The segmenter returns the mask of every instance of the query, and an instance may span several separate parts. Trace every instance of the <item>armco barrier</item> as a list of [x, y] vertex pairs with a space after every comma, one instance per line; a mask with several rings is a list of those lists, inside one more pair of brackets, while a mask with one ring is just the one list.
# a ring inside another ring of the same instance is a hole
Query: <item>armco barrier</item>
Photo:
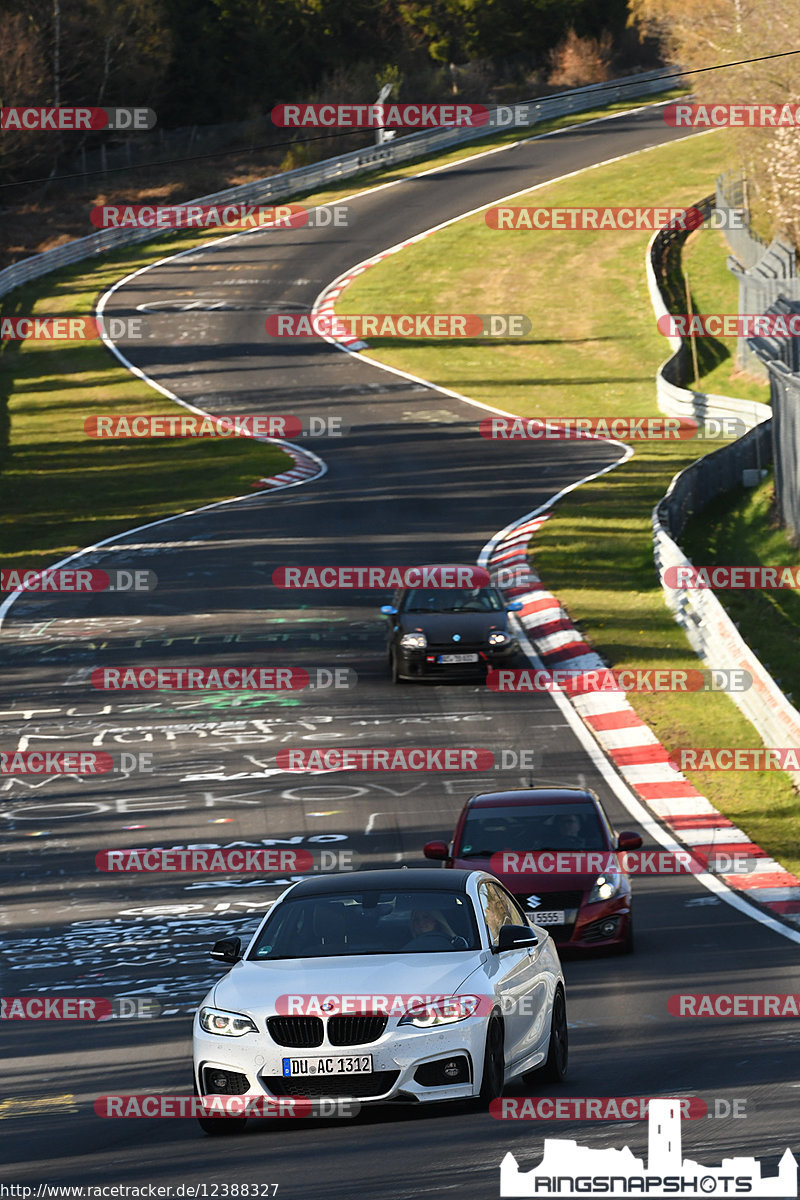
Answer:
[[[800, 745], [800, 715], [739, 633], [712, 589], [673, 589], [664, 587], [664, 571], [671, 566], [692, 566], [677, 542], [690, 516], [701, 510], [716, 496], [741, 484], [743, 470], [757, 470], [772, 457], [771, 407], [730, 397], [697, 393], [678, 384], [686, 352], [681, 339], [670, 339], [675, 352], [659, 369], [657, 377], [658, 406], [669, 415], [696, 417], [737, 416], [750, 425], [749, 432], [734, 442], [698, 459], [674, 477], [666, 494], [652, 512], [654, 558], [666, 602], [694, 649], [710, 668], [744, 668], [754, 677], [751, 689], [729, 695], [753, 725], [767, 748]], [[648, 247], [646, 262], [651, 299], [657, 318], [668, 312], [669, 284], [662, 290], [660, 279], [667, 280], [665, 249], [671, 249], [670, 276], [674, 285], [678, 263], [674, 256], [686, 234], [667, 229], [658, 232]], [[709, 213], [714, 200], [707, 198], [696, 206]], [[796, 786], [800, 788], [800, 772], [789, 772]], [[673, 298], [673, 313], [683, 307]], [[668, 371], [676, 382], [667, 379]]]
[[[247, 203], [270, 203], [316, 189], [323, 185], [349, 178], [372, 168], [399, 164], [487, 136], [487, 127], [446, 127], [410, 134], [379, 146], [369, 147], [186, 202], [195, 205]], [[24, 259], [0, 271], [0, 296], [37, 277], [118, 247], [154, 239], [175, 230], [131, 229], [108, 229], [70, 242], [49, 251]], [[527, 129], [552, 118], [662, 91], [674, 83], [674, 73], [665, 68], [619, 79], [606, 84], [578, 88], [566, 93], [525, 102], [529, 115]]]
[[[705, 417], [736, 417], [750, 428], [772, 417], [769, 405], [727, 396], [700, 392], [683, 386], [688, 376], [690, 359], [688, 344], [679, 337], [668, 337], [672, 354], [659, 368], [656, 376], [657, 402], [659, 409], [667, 415], [704, 421]], [[670, 313], [684, 312], [686, 307], [680, 264], [681, 247], [689, 232], [668, 226], [656, 232], [650, 242], [646, 256], [646, 275], [651, 302], [657, 320]], [[707, 218], [714, 209], [716, 199], [709, 195], [694, 205]]]

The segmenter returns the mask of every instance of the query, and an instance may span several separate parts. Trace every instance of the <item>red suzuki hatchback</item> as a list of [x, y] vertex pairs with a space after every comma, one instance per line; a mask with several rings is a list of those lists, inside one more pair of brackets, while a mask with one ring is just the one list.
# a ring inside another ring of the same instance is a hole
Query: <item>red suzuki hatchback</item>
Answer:
[[[629, 877], [618, 870], [591, 870], [592, 860], [601, 863], [609, 852], [637, 850], [642, 844], [641, 836], [632, 832], [615, 833], [595, 792], [563, 787], [543, 787], [481, 794], [469, 798], [459, 818], [452, 843], [430, 842], [424, 846], [425, 858], [443, 861], [446, 867], [481, 869], [493, 872], [522, 905], [533, 922], [545, 926], [560, 949], [589, 950], [607, 948], [623, 953], [633, 950], [632, 898]], [[567, 864], [569, 873], [534, 873], [527, 870], [501, 870], [502, 865], [525, 866], [525, 854], [563, 850], [564, 855], [549, 855], [548, 864]]]

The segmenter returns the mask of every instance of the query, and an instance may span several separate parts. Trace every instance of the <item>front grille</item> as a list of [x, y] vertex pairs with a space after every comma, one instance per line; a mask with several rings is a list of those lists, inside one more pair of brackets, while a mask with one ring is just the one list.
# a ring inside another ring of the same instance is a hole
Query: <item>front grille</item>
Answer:
[[267, 1019], [267, 1028], [272, 1038], [278, 1045], [294, 1048], [318, 1047], [322, 1044], [324, 1029], [321, 1018], [313, 1016], [294, 1016], [288, 1017], [274, 1016]]
[[386, 1027], [388, 1019], [386, 1015], [342, 1015], [329, 1018], [327, 1025], [327, 1037], [330, 1044], [336, 1046], [346, 1046], [367, 1044], [376, 1041], [382, 1034]]
[[399, 1076], [399, 1071], [381, 1071], [370, 1074], [330, 1076], [323, 1078], [287, 1078], [280, 1076], [263, 1076], [263, 1083], [274, 1096], [304, 1097], [311, 1099], [362, 1099], [381, 1096], [390, 1091]]
[[237, 1072], [225, 1071], [216, 1068], [205, 1066], [203, 1073], [204, 1095], [241, 1095], [249, 1091], [249, 1081], [245, 1075]]

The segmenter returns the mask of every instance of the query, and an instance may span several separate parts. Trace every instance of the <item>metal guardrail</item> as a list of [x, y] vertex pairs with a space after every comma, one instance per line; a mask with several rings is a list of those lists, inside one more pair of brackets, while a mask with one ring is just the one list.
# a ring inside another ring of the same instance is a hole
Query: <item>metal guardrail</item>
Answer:
[[[742, 637], [712, 589], [694, 588], [673, 589], [663, 586], [666, 567], [692, 567], [677, 541], [691, 515], [702, 510], [714, 497], [739, 485], [744, 470], [757, 470], [772, 457], [772, 412], [769, 406], [728, 397], [694, 392], [664, 378], [671, 363], [673, 374], [681, 371], [680, 339], [670, 339], [676, 352], [657, 372], [658, 407], [667, 414], [694, 418], [735, 416], [752, 424], [745, 436], [695, 461], [673, 478], [666, 494], [652, 512], [652, 521], [655, 563], [667, 605], [695, 651], [710, 668], [747, 670], [754, 679], [750, 690], [728, 694], [755, 728], [765, 745], [771, 748], [800, 745], [800, 714]], [[669, 288], [662, 290], [660, 279], [665, 273], [665, 249], [679, 250], [680, 243], [673, 230], [662, 230], [651, 240], [646, 258], [650, 295], [657, 318], [668, 312]], [[800, 772], [789, 772], [796, 787], [800, 788]], [[699, 203], [709, 212], [714, 198]]]
[[[773, 416], [770, 407], [762, 403], [724, 395], [700, 392], [683, 386], [689, 375], [689, 348], [681, 337], [668, 337], [672, 354], [659, 367], [656, 377], [657, 402], [659, 410], [673, 417], [691, 418], [703, 423], [707, 416], [719, 418], [732, 417], [743, 423], [744, 428], [750, 429]], [[649, 293], [656, 319], [685, 310], [682, 278], [680, 274], [680, 255], [682, 244], [691, 231], [669, 226], [656, 232], [648, 245], [646, 256], [646, 274]], [[707, 219], [715, 207], [715, 196], [707, 196], [692, 206], [700, 210]], [[675, 288], [676, 271], [681, 280], [679, 288]]]
[[[372, 168], [403, 163], [484, 137], [491, 131], [491, 125], [480, 127], [447, 127], [410, 134], [382, 145], [355, 150], [339, 156], [185, 202], [196, 205], [274, 202], [354, 176]], [[120, 247], [176, 233], [175, 229], [147, 229], [128, 228], [104, 230], [20, 261], [0, 271], [0, 297], [23, 284], [50, 272]], [[529, 119], [525, 128], [531, 128], [545, 120], [665, 90], [674, 80], [665, 81], [669, 68], [618, 79], [610, 84], [595, 84], [560, 95], [524, 102]], [[498, 110], [492, 109], [490, 123]]]

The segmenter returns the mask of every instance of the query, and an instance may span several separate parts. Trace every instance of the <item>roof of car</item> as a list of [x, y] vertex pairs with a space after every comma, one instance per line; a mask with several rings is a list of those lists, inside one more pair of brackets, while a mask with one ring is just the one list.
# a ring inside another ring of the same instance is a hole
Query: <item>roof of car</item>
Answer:
[[477, 794], [467, 801], [467, 807], [524, 806], [532, 806], [540, 803], [545, 804], [573, 803], [582, 802], [596, 803], [596, 797], [592, 792], [584, 789], [543, 787]]
[[362, 888], [370, 890], [419, 890], [466, 891], [467, 878], [476, 872], [469, 870], [443, 870], [431, 868], [391, 868], [359, 871], [320, 875], [303, 879], [292, 888], [291, 894], [292, 898], [309, 895], [336, 894]]

